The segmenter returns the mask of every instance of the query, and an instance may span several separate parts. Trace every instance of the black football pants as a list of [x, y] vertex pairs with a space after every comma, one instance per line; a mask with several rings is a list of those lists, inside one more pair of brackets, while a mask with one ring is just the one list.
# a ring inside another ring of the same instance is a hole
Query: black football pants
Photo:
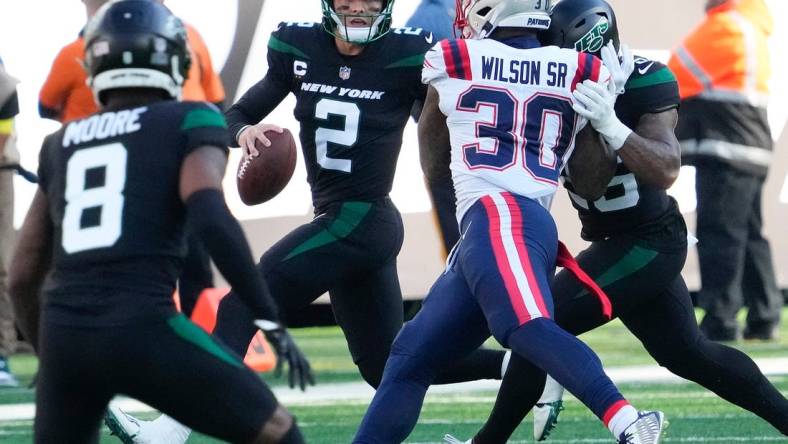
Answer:
[[[389, 198], [372, 202], [347, 202], [331, 205], [311, 222], [295, 229], [278, 242], [262, 256], [258, 266], [282, 312], [284, 319], [309, 305], [322, 294], [328, 292], [335, 319], [346, 337], [351, 355], [363, 378], [374, 388], [379, 385], [392, 342], [403, 324], [403, 304], [395, 260], [403, 242], [403, 224], [399, 213]], [[214, 334], [240, 355], [244, 353], [255, 332], [252, 315], [236, 293], [232, 292], [221, 301]], [[501, 351], [479, 350], [441, 376], [441, 382], [448, 382], [500, 378]]]
[[[788, 402], [769, 382], [750, 358], [740, 351], [708, 340], [700, 332], [689, 293], [680, 273], [686, 257], [686, 249], [657, 251], [652, 244], [630, 236], [621, 236], [594, 243], [577, 256], [578, 263], [605, 290], [611, 301], [614, 313], [639, 340], [659, 364], [677, 375], [700, 384], [728, 401], [755, 413], [784, 433], [788, 430]], [[513, 354], [491, 417], [477, 436], [479, 444], [505, 442], [541, 395], [541, 388], [528, 385], [542, 384], [543, 380], [532, 376], [529, 382], [524, 382], [522, 375], [535, 373], [533, 364]], [[578, 336], [607, 322], [601, 313], [599, 302], [565, 269], [556, 275], [553, 285], [556, 324]], [[681, 220], [663, 229], [675, 232], [668, 237], [680, 236], [686, 233]]]
[[278, 406], [277, 400], [261, 379], [242, 363], [239, 357], [180, 314], [173, 312], [172, 316], [142, 321], [129, 325], [106, 328], [88, 328], [60, 325], [46, 320], [46, 313], [42, 322], [39, 353], [40, 363], [36, 397], [35, 442], [42, 444], [60, 443], [77, 444], [98, 442], [101, 419], [110, 400], [116, 393], [137, 399], [165, 413], [197, 431], [234, 443], [252, 442]]

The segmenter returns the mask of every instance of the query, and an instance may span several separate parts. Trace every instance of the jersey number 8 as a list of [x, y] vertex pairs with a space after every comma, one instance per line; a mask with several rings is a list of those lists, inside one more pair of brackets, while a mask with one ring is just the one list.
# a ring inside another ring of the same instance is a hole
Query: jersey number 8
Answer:
[[[121, 236], [124, 199], [123, 191], [125, 187], [126, 177], [127, 151], [120, 142], [76, 151], [67, 162], [65, 197], [66, 203], [62, 227], [62, 245], [65, 252], [70, 254], [97, 248], [109, 247], [115, 244]], [[90, 172], [97, 173], [103, 169], [104, 185], [88, 188], [87, 178]], [[97, 211], [100, 222], [96, 225], [83, 227], [83, 218], [86, 211]]]

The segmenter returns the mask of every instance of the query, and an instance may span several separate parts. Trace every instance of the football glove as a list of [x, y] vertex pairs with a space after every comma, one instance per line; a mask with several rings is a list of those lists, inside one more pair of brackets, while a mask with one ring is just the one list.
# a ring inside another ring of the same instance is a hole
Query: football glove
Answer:
[[255, 320], [255, 324], [264, 334], [267, 340], [274, 349], [277, 356], [277, 362], [275, 372], [275, 377], [281, 377], [284, 364], [287, 360], [288, 368], [288, 380], [290, 388], [295, 388], [296, 384], [300, 387], [302, 391], [306, 391], [306, 386], [315, 384], [314, 377], [309, 363], [305, 356], [300, 350], [293, 339], [282, 325], [271, 321], [263, 320]]
[[601, 49], [601, 56], [603, 63], [607, 68], [611, 74], [611, 81], [614, 82], [616, 96], [624, 93], [626, 84], [635, 67], [633, 54], [626, 44], [621, 44], [621, 57], [620, 59], [611, 40], [608, 44]]
[[615, 82], [611, 79], [606, 86], [590, 80], [578, 84], [573, 94], [575, 100], [572, 106], [576, 113], [588, 119], [594, 129], [603, 136], [609, 145], [616, 151], [622, 147], [632, 131], [617, 118], [614, 107], [616, 98], [615, 89]]

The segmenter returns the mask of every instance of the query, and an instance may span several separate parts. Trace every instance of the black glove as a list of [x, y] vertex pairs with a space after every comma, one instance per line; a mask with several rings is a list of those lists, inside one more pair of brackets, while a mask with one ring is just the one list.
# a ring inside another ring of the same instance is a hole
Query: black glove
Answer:
[[275, 373], [275, 377], [280, 377], [282, 373], [282, 368], [286, 360], [289, 367], [288, 374], [290, 388], [295, 388], [297, 382], [303, 392], [308, 384], [315, 385], [314, 377], [309, 363], [305, 356], [300, 350], [293, 339], [282, 325], [277, 323], [265, 320], [256, 320], [255, 324], [264, 334], [268, 341], [274, 349], [277, 355], [277, 363]]

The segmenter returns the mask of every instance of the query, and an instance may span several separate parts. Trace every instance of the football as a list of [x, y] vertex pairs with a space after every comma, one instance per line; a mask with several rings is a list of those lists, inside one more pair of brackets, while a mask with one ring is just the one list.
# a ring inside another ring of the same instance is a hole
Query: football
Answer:
[[237, 186], [241, 200], [247, 205], [258, 205], [271, 199], [283, 190], [292, 176], [296, 165], [297, 151], [296, 145], [293, 135], [287, 128], [281, 134], [274, 131], [269, 131], [265, 133], [271, 142], [271, 146], [266, 147], [258, 140], [254, 145], [260, 153], [256, 158], [245, 158], [239, 164], [237, 175]]

